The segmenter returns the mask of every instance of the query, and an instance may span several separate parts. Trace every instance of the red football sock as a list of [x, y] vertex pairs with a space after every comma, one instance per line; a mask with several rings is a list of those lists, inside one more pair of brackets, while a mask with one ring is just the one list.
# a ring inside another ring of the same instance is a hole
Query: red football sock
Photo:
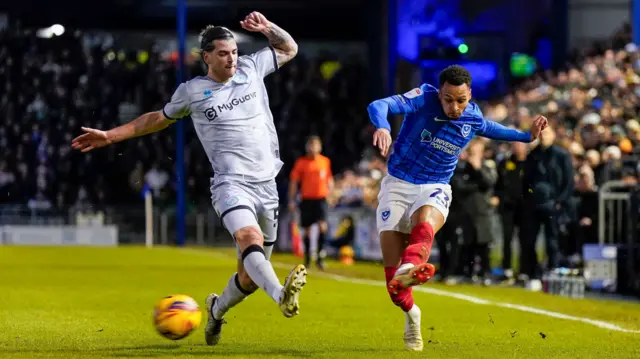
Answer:
[[426, 222], [422, 222], [414, 227], [410, 235], [409, 245], [405, 250], [402, 257], [402, 264], [410, 263], [417, 265], [428, 261], [434, 238], [434, 231], [431, 225]]
[[397, 267], [384, 267], [386, 283], [388, 284], [390, 282], [394, 275], [396, 270], [397, 270]]
[[421, 222], [413, 228], [411, 232], [409, 241], [409, 245], [421, 243], [426, 243], [430, 249], [434, 238], [434, 231], [432, 226], [427, 222]]
[[412, 294], [412, 287], [403, 290], [396, 296], [397, 298], [397, 302], [393, 302], [400, 307], [404, 312], [408, 312], [412, 308], [414, 304], [414, 300]]
[[[414, 301], [412, 295], [412, 287], [404, 289], [395, 295], [389, 292], [389, 294], [393, 303], [401, 308], [403, 311], [407, 312], [414, 306]], [[385, 276], [387, 284], [391, 281], [397, 269], [396, 267], [384, 267], [385, 272]]]

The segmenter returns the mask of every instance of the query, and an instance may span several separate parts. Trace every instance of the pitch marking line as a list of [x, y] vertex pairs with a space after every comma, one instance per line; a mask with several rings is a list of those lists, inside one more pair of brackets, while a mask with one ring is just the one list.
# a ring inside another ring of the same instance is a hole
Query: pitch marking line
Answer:
[[[528, 306], [502, 302], [496, 302], [465, 294], [442, 290], [421, 286], [415, 286], [412, 290], [431, 294], [449, 297], [481, 305], [492, 305], [555, 318], [581, 322], [601, 328], [620, 332], [640, 334], [640, 330], [633, 330], [624, 328], [608, 322], [588, 318], [569, 315]], [[385, 286], [384, 281], [374, 280], [362, 279], [320, 272], [313, 272], [312, 275], [349, 283], [376, 286]], [[194, 250], [184, 249], [189, 252], [204, 254], [211, 254], [214, 256], [227, 259], [231, 259], [232, 257], [219, 252], [205, 252]], [[271, 262], [275, 268], [291, 270], [292, 265], [280, 262]]]

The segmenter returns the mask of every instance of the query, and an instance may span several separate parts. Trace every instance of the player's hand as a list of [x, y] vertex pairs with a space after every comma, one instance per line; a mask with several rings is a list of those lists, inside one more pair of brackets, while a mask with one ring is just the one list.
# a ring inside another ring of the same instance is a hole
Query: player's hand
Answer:
[[289, 202], [288, 207], [289, 213], [293, 214], [294, 212], [295, 214], [296, 208], [295, 203], [293, 202]]
[[72, 148], [77, 150], [81, 150], [81, 152], [87, 152], [94, 149], [106, 146], [113, 142], [108, 138], [106, 131], [99, 130], [90, 128], [82, 127], [82, 131], [87, 132], [84, 134], [79, 136], [72, 140]]
[[547, 118], [541, 115], [538, 115], [534, 120], [530, 131], [531, 135], [531, 140], [534, 141], [539, 138], [540, 134], [543, 130], [547, 128], [548, 124], [548, 122]]
[[390, 146], [392, 142], [391, 136], [389, 130], [382, 128], [375, 131], [373, 138], [373, 145], [379, 148], [380, 152], [383, 157], [387, 156]]
[[264, 32], [268, 30], [270, 23], [262, 13], [254, 11], [247, 15], [243, 21], [240, 21], [241, 27], [246, 30], [252, 32]]

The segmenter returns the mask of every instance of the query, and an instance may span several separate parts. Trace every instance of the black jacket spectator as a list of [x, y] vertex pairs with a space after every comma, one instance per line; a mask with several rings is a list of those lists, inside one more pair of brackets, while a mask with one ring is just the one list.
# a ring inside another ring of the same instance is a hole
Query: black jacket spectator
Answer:
[[[464, 240], [463, 255], [461, 259], [462, 269], [468, 277], [477, 276], [487, 278], [490, 272], [489, 245], [493, 241], [492, 218], [493, 207], [491, 203], [491, 199], [497, 179], [496, 166], [494, 160], [483, 160], [484, 144], [478, 140], [470, 144], [468, 148], [469, 155], [467, 161], [462, 162], [452, 179], [452, 187], [458, 190], [456, 194], [464, 205], [461, 211], [464, 219], [462, 225]], [[474, 267], [470, 264], [475, 263], [476, 255], [480, 260], [480, 273], [475, 273]]]
[[521, 206], [523, 199], [523, 181], [525, 161], [524, 160], [520, 160], [514, 155], [513, 155], [499, 163], [497, 171], [498, 171], [498, 178], [495, 189], [495, 196], [499, 197], [500, 205], [500, 212], [510, 211]]
[[568, 216], [570, 200], [574, 187], [573, 168], [572, 159], [569, 153], [560, 147], [552, 144], [555, 138], [553, 131], [543, 131], [540, 145], [530, 153], [525, 164], [524, 175], [525, 194], [524, 201], [524, 212], [526, 220], [523, 224], [521, 263], [522, 272], [530, 277], [539, 275], [535, 244], [541, 226], [545, 227], [545, 236], [548, 264], [548, 269], [557, 268], [561, 260], [559, 237], [559, 220]]
[[552, 145], [546, 148], [539, 146], [532, 150], [527, 159], [524, 169], [524, 184], [526, 188], [525, 197], [527, 205], [534, 206], [536, 210], [550, 214], [556, 213], [558, 209], [567, 204], [572, 195], [574, 186], [573, 171], [573, 166], [571, 157], [567, 151], [556, 145]]
[[[522, 236], [521, 232], [523, 217], [523, 182], [525, 159], [514, 154], [502, 161], [498, 167], [498, 179], [495, 190], [495, 194], [499, 200], [499, 210], [502, 227], [503, 241], [503, 257], [502, 268], [506, 271], [512, 268], [512, 255], [511, 244], [516, 226]], [[526, 156], [526, 151], [520, 155]], [[513, 274], [509, 272], [509, 277]]]

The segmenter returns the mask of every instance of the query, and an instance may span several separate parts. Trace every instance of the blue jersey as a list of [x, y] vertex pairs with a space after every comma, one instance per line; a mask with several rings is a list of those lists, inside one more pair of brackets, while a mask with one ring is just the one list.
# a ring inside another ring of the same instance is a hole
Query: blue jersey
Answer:
[[388, 114], [405, 114], [404, 121], [398, 135], [388, 162], [388, 170], [390, 175], [414, 184], [422, 184], [449, 183], [457, 164], [459, 154], [476, 134], [496, 140], [530, 142], [531, 138], [530, 133], [525, 133], [484, 119], [482, 113], [477, 104], [470, 102], [459, 119], [451, 120], [445, 115], [438, 97], [438, 90], [430, 85], [425, 84], [406, 93], [374, 101], [367, 107], [371, 120], [377, 128], [391, 128], [387, 119]]

